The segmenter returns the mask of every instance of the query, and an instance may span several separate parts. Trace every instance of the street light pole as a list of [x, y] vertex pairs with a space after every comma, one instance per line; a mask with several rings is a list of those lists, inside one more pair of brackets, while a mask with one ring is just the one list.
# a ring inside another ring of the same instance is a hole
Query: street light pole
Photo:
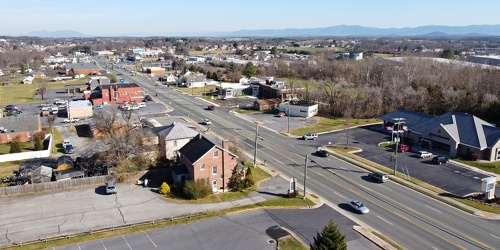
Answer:
[[254, 151], [254, 155], [253, 166], [256, 167], [257, 152], [257, 148], [258, 144], [257, 146], [258, 132], [258, 127], [259, 125], [256, 121], [256, 129], [255, 140], [254, 147], [255, 147]]
[[303, 195], [303, 199], [305, 200], [306, 196], [306, 186], [307, 172], [308, 156], [308, 154], [306, 154], [305, 162], [304, 175]]
[[288, 108], [287, 112], [288, 114], [287, 113], [288, 125], [288, 133], [290, 133], [290, 96], [288, 96]]
[[395, 118], [393, 119], [397, 121], [396, 142], [395, 152], [394, 163], [394, 175], [396, 175], [397, 171], [397, 161], [398, 147], [400, 139], [400, 125], [402, 120], [404, 120], [404, 118]]

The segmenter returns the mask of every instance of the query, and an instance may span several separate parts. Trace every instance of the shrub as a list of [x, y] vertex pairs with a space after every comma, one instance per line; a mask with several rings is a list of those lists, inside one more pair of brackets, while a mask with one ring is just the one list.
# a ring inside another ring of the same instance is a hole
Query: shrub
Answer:
[[194, 199], [203, 198], [207, 196], [212, 193], [212, 190], [208, 182], [208, 179], [199, 179], [194, 181], [190, 180], [189, 180], [184, 183], [183, 192], [187, 199]]
[[20, 153], [21, 151], [21, 146], [19, 141], [15, 140], [10, 143], [10, 148], [9, 153]]
[[246, 187], [244, 187], [243, 174], [239, 171], [238, 171], [237, 167], [234, 167], [232, 171], [232, 174], [229, 180], [228, 184], [228, 188], [232, 191], [237, 192], [242, 190]]
[[37, 138], [35, 141], [34, 147], [35, 151], [39, 151], [44, 149], [44, 147], [43, 140], [41, 140]]
[[159, 192], [160, 194], [164, 194], [165, 195], [169, 193], [170, 193], [170, 186], [165, 182], [163, 182], [160, 187]]

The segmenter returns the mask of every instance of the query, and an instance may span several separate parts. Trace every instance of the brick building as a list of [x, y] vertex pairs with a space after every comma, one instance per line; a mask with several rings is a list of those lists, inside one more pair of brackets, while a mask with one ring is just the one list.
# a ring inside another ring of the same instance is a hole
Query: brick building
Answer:
[[97, 86], [94, 90], [90, 91], [84, 91], [84, 99], [91, 101], [93, 105], [112, 104], [120, 104], [124, 102], [129, 102], [133, 101], [138, 102], [142, 102], [143, 98], [143, 93], [141, 87], [135, 83], [124, 83], [120, 84], [110, 84]]
[[[233, 170], [237, 165], [237, 156], [229, 151], [228, 141], [222, 141], [222, 146], [218, 146], [200, 134], [196, 136], [179, 150], [180, 156], [180, 168], [184, 168], [187, 169], [188, 179], [192, 180], [203, 179], [207, 179], [209, 184], [214, 192], [224, 191], [228, 189], [227, 186]], [[173, 172], [174, 181], [181, 182], [180, 178], [176, 178], [175, 172]]]
[[65, 71], [66, 75], [70, 76], [81, 75], [79, 74], [88, 75], [95, 75], [99, 73], [99, 69], [98, 66], [92, 63], [69, 63], [65, 65]]

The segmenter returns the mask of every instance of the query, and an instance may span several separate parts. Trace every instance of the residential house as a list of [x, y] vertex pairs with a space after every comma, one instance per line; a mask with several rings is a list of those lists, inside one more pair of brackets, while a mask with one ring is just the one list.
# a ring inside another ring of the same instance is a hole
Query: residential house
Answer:
[[21, 142], [25, 142], [30, 141], [34, 133], [42, 131], [42, 126], [41, 117], [37, 114], [33, 115], [24, 115], [16, 116], [0, 117], [0, 144], [9, 143], [15, 139]]
[[112, 104], [120, 104], [124, 102], [131, 102], [133, 101], [138, 102], [142, 102], [143, 98], [143, 94], [142, 89], [138, 84], [134, 83], [123, 83], [121, 84], [115, 84], [101, 85], [97, 87], [93, 91], [84, 91], [84, 98], [91, 101], [93, 105]]
[[175, 183], [182, 183], [182, 177], [175, 173], [187, 172], [181, 168], [187, 169], [188, 174], [187, 178], [190, 180], [194, 180], [203, 179], [207, 180], [214, 192], [229, 190], [227, 186], [233, 170], [237, 165], [237, 156], [233, 153], [229, 151], [228, 141], [222, 141], [222, 146], [217, 145], [200, 134], [196, 136], [185, 145], [179, 149], [180, 157], [180, 166], [176, 169], [181, 171], [173, 171], [173, 175]]
[[65, 69], [66, 75], [70, 76], [83, 75], [94, 75], [98, 74], [99, 70], [98, 66], [92, 63], [69, 63], [65, 65]]
[[[446, 154], [450, 157], [469, 156], [473, 154], [478, 155], [480, 160], [495, 161], [500, 160], [500, 128], [497, 127], [473, 115], [456, 112], [449, 112], [436, 117], [402, 109], [398, 109], [379, 118], [383, 120], [383, 127], [388, 131], [402, 131], [401, 136], [405, 143], [431, 151], [436, 151], [442, 154]], [[396, 129], [397, 125], [400, 128]]]
[[22, 81], [23, 84], [32, 84], [32, 83], [34, 79], [34, 77], [30, 75], [25, 77], [24, 78]]
[[170, 160], [175, 159], [178, 155], [178, 150], [188, 143], [191, 139], [200, 133], [196, 131], [196, 127], [191, 126], [181, 123], [177, 123], [175, 122], [170, 125], [163, 128], [157, 132], [159, 142], [162, 153], [166, 158]]

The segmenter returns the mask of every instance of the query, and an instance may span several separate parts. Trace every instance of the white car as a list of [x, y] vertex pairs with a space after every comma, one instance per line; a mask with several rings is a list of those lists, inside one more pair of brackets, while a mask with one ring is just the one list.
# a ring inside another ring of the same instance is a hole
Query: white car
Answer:
[[79, 120], [79, 118], [66, 118], [65, 120], [64, 118], [64, 123], [72, 123], [80, 121]]
[[429, 152], [425, 151], [419, 151], [419, 157], [422, 158], [429, 158], [433, 157], [433, 154]]
[[369, 209], [362, 203], [356, 200], [350, 200], [349, 199], [348, 204], [351, 208], [355, 210], [359, 213], [363, 214], [367, 214], [369, 211]]
[[211, 125], [212, 124], [210, 120], [208, 119], [204, 119], [202, 123], [205, 125]]
[[318, 134], [314, 133], [309, 133], [305, 135], [303, 135], [303, 139], [306, 140], [315, 140], [318, 136]]
[[63, 148], [64, 148], [68, 145], [72, 145], [70, 140], [68, 139], [64, 139], [62, 143]]

